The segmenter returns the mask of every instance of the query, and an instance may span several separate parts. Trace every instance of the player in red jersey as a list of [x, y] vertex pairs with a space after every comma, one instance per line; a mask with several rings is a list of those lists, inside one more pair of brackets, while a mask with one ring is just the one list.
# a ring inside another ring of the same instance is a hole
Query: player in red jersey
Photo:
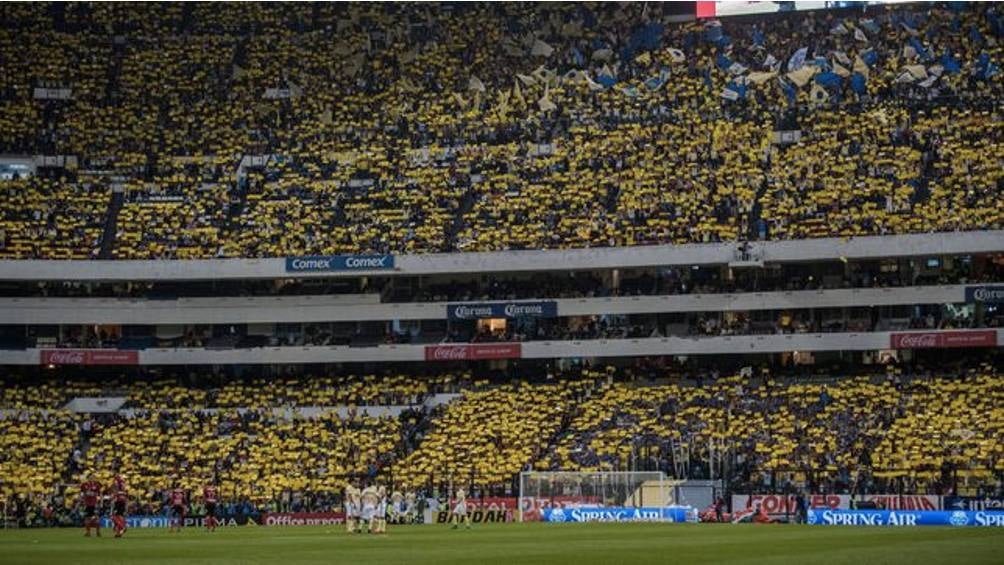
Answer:
[[203, 499], [205, 506], [205, 510], [206, 520], [205, 525], [210, 532], [215, 531], [216, 527], [218, 524], [215, 514], [218, 500], [217, 488], [211, 484], [207, 483], [203, 488]]
[[180, 532], [182, 527], [186, 512], [186, 497], [185, 492], [178, 484], [171, 492], [169, 498], [173, 519], [171, 523], [170, 531], [176, 531]]
[[122, 537], [126, 530], [126, 513], [128, 498], [128, 494], [126, 485], [123, 479], [120, 475], [116, 475], [108, 490], [113, 500], [112, 520], [116, 538]]
[[101, 537], [100, 528], [100, 518], [98, 512], [98, 508], [99, 498], [101, 494], [101, 486], [95, 479], [93, 475], [88, 475], [87, 480], [80, 485], [81, 496], [84, 507], [84, 516], [85, 536], [90, 537], [92, 528], [94, 528], [97, 537]]

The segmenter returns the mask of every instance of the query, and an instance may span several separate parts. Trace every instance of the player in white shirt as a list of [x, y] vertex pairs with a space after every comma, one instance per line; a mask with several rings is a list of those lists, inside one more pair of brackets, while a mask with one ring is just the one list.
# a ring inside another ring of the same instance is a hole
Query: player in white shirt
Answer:
[[451, 515], [452, 529], [457, 529], [461, 521], [463, 521], [466, 529], [471, 529], [471, 518], [467, 511], [466, 498], [466, 492], [461, 488], [456, 491], [455, 500]]
[[387, 515], [387, 495], [385, 486], [382, 485], [377, 488], [378, 503], [376, 513], [376, 529], [377, 533], [386, 533]]
[[398, 491], [394, 491], [390, 496], [390, 501], [388, 518], [390, 523], [395, 524], [400, 524], [403, 517], [403, 495]]
[[417, 511], [418, 509], [415, 492], [406, 493], [404, 502], [402, 506], [402, 510], [404, 517], [405, 523], [413, 524], [417, 522]]
[[376, 487], [369, 486], [363, 489], [361, 497], [362, 501], [362, 520], [367, 526], [368, 533], [375, 533], [376, 523], [377, 506], [379, 501]]
[[358, 513], [359, 515], [358, 500], [358, 490], [350, 484], [346, 486], [344, 503], [346, 528], [347, 532], [352, 533], [356, 532]]

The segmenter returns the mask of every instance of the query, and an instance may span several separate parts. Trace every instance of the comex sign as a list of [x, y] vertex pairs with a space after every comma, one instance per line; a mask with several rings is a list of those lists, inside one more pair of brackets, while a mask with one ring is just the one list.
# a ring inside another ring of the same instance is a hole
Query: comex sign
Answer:
[[394, 255], [355, 255], [290, 257], [286, 258], [286, 272], [315, 272], [369, 270], [384, 270], [393, 269], [395, 265]]
[[887, 526], [953, 526], [960, 527], [969, 526], [1004, 527], [1004, 513], [997, 512], [945, 511], [882, 511], [860, 510], [810, 510], [807, 514], [807, 523], [811, 525]]

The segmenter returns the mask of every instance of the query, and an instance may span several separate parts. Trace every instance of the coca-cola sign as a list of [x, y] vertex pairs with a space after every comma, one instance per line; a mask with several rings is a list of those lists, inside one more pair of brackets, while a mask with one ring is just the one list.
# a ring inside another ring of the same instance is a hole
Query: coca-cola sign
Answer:
[[425, 360], [430, 361], [480, 360], [521, 358], [521, 343], [496, 343], [490, 344], [439, 345], [425, 347]]
[[40, 363], [45, 365], [138, 365], [138, 351], [106, 350], [56, 349], [58, 350], [40, 350]]
[[991, 347], [997, 346], [997, 330], [964, 330], [962, 331], [925, 332], [892, 333], [890, 340], [892, 349], [948, 348]]

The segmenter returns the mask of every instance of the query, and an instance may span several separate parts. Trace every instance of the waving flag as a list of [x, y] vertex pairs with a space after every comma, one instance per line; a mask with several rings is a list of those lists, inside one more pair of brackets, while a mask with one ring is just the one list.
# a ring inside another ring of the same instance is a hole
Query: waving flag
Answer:
[[797, 99], [797, 92], [794, 86], [789, 82], [782, 79], [779, 79], [782, 89], [784, 92], [788, 101], [789, 106], [794, 105]]
[[613, 51], [610, 49], [602, 48], [594, 50], [591, 56], [592, 60], [599, 61], [606, 61], [610, 59], [613, 55]]
[[915, 37], [911, 37], [909, 41], [910, 45], [921, 58], [923, 60], [927, 61], [931, 58], [927, 50], [919, 40]]
[[828, 88], [837, 87], [841, 85], [842, 81], [841, 77], [835, 73], [830, 71], [817, 74], [814, 78], [815, 82], [818, 84]]
[[474, 76], [469, 79], [468, 90], [484, 92], [486, 91], [486, 87], [480, 79]]
[[652, 77], [646, 80], [643, 84], [651, 91], [659, 90], [667, 81], [670, 75], [669, 70], [665, 68], [662, 68], [658, 76]]
[[944, 71], [950, 74], [958, 74], [961, 70], [961, 63], [946, 49], [941, 59], [941, 64], [944, 68]]
[[789, 73], [800, 69], [804, 66], [808, 51], [808, 47], [804, 47], [797, 50], [789, 59], [787, 68]]
[[667, 50], [673, 63], [683, 63], [686, 59], [685, 53], [681, 50], [676, 48], [671, 48]]
[[851, 76], [850, 84], [852, 89], [859, 95], [863, 95], [867, 93], [866, 83], [867, 81], [866, 77], [860, 73], [856, 72]]
[[805, 66], [793, 72], [790, 72], [786, 75], [788, 79], [799, 87], [805, 86], [819, 70], [817, 66]]
[[983, 43], [983, 37], [981, 33], [976, 25], [972, 25], [970, 28], [970, 38], [971, 42], [975, 44], [979, 44]]
[[820, 84], [814, 84], [810, 92], [810, 100], [812, 103], [817, 105], [826, 103], [829, 99], [829, 94]]
[[758, 85], [763, 83], [776, 76], [777, 76], [777, 72], [753, 72], [746, 77], [748, 81]]
[[723, 53], [719, 53], [716, 57], [716, 66], [720, 69], [724, 71], [728, 70], [732, 63], [728, 56]]
[[853, 67], [853, 71], [858, 74], [860, 74], [867, 78], [870, 76], [870, 70], [867, 64], [865, 63], [860, 55], [856, 55]]
[[928, 78], [928, 74], [926, 68], [922, 65], [909, 65], [904, 67], [904, 70], [909, 73], [916, 80], [923, 80]]
[[763, 63], [763, 67], [772, 71], [778, 71], [780, 67], [780, 62], [772, 54], [768, 54], [766, 58]]
[[986, 80], [998, 74], [1000, 70], [998, 66], [993, 63], [987, 53], [982, 53], [979, 58], [975, 67], [974, 74], [977, 77]]
[[868, 32], [873, 33], [879, 33], [880, 29], [873, 19], [864, 19], [857, 22], [860, 26], [865, 28]]
[[553, 47], [541, 40], [535, 39], [533, 44], [531, 48], [531, 55], [535, 56], [539, 56], [548, 57], [553, 53], [554, 49]]
[[607, 65], [603, 65], [605, 66], [600, 70], [598, 76], [597, 74], [596, 82], [605, 87], [609, 88], [616, 84], [617, 80], [614, 75], [614, 74]]

